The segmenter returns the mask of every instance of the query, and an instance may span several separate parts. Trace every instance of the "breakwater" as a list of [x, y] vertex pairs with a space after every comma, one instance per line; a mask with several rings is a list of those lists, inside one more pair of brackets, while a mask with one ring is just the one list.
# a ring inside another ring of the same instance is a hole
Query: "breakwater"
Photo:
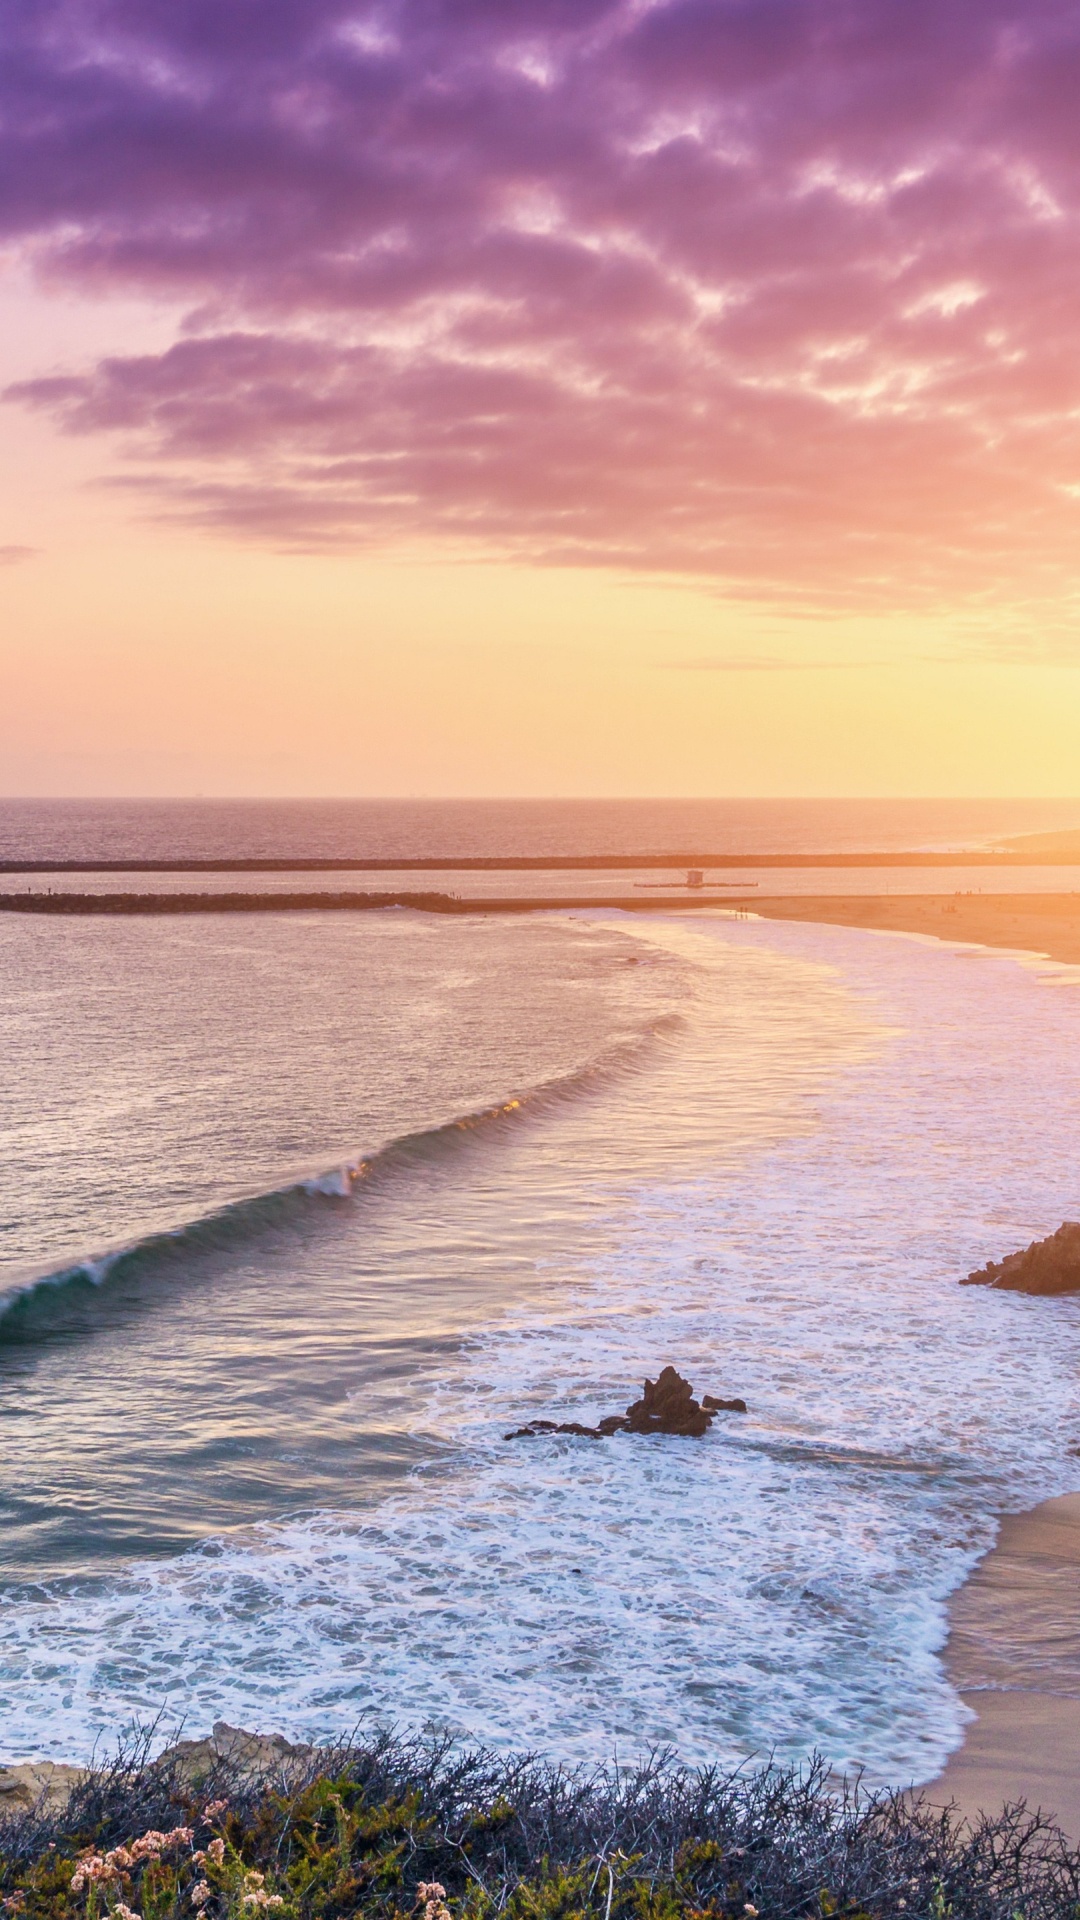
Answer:
[[739, 907], [742, 898], [683, 889], [670, 895], [518, 897], [466, 898], [439, 892], [328, 892], [112, 893], [34, 892], [0, 894], [0, 912], [61, 915], [143, 915], [304, 911], [361, 911], [403, 908], [441, 914], [520, 913], [547, 910], [598, 908], [654, 912], [668, 907]]

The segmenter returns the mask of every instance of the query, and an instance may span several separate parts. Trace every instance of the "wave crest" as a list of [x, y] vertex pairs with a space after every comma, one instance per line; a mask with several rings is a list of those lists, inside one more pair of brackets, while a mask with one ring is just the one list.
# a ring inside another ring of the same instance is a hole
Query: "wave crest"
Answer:
[[61, 1300], [73, 1302], [121, 1277], [189, 1257], [195, 1253], [237, 1249], [267, 1231], [310, 1217], [328, 1202], [350, 1203], [385, 1178], [428, 1164], [461, 1141], [461, 1136], [498, 1130], [587, 1094], [612, 1076], [636, 1069], [649, 1046], [682, 1025], [680, 1016], [669, 1013], [580, 1068], [504, 1100], [397, 1137], [372, 1153], [259, 1193], [232, 1200], [191, 1221], [147, 1233], [130, 1242], [14, 1283], [0, 1298], [0, 1345], [31, 1341], [53, 1323]]

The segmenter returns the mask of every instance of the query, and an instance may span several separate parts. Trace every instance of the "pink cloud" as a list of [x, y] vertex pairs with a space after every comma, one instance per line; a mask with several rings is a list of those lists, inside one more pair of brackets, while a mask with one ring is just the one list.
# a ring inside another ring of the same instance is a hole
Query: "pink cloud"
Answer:
[[1080, 276], [1077, 244], [1080, 17], [1066, 4], [906, 0], [590, 0], [397, 0], [374, 6], [299, 0], [114, 0], [80, 5], [21, 0], [0, 95], [0, 227], [65, 282], [186, 297], [194, 310], [188, 336], [157, 357], [121, 357], [10, 391], [76, 432], [119, 434], [134, 484], [164, 510], [238, 537], [294, 546], [348, 546], [404, 536], [441, 536], [537, 560], [703, 574], [735, 592], [796, 604], [935, 604], [1067, 594], [1080, 527]]

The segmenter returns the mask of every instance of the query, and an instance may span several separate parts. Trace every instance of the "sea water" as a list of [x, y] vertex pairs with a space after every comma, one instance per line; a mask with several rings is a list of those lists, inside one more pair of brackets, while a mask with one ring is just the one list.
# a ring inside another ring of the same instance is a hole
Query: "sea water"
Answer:
[[[1080, 1212], [1080, 997], [1072, 972], [927, 940], [715, 916], [581, 912], [434, 922], [412, 913], [203, 922], [12, 921], [0, 926], [4, 1048], [0, 1415], [6, 1586], [0, 1617], [0, 1713], [5, 1753], [81, 1757], [137, 1720], [202, 1732], [217, 1717], [311, 1739], [386, 1722], [590, 1761], [670, 1743], [688, 1760], [796, 1759], [815, 1749], [882, 1782], [931, 1778], [962, 1734], [963, 1710], [940, 1665], [947, 1598], [994, 1536], [994, 1515], [1080, 1485], [1080, 1305], [959, 1287], [967, 1270]], [[506, 1439], [533, 1416], [589, 1421], [622, 1407], [669, 1360], [703, 1390], [747, 1400], [701, 1439]]]

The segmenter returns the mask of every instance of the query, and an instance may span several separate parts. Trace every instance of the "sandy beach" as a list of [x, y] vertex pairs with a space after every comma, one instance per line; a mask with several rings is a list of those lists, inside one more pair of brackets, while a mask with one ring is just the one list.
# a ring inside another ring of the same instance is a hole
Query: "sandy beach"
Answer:
[[747, 908], [764, 916], [930, 935], [945, 939], [1041, 953], [1061, 962], [1080, 964], [1080, 895], [1070, 894], [988, 894], [763, 896], [733, 900], [729, 904]]
[[1053, 1816], [1075, 1844], [1080, 1844], [1080, 1493], [1049, 1500], [1028, 1513], [1004, 1518], [998, 1542], [953, 1601], [945, 1659], [951, 1678], [975, 1715], [964, 1744], [925, 1793], [932, 1802], [954, 1800], [969, 1818], [1021, 1799]]

